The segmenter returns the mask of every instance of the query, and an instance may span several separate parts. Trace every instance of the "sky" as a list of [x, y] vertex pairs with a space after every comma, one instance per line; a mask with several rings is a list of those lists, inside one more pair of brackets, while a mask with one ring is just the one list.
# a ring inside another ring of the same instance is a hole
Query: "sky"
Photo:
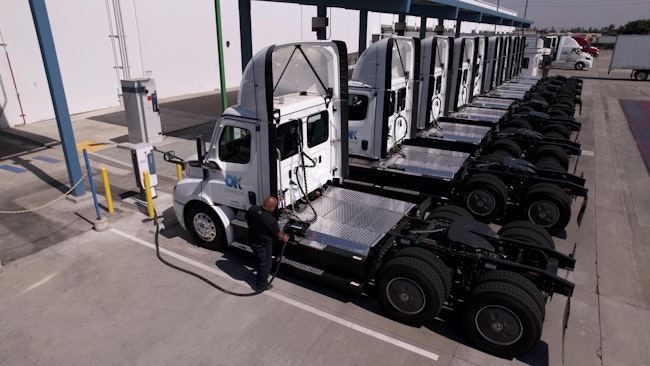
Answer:
[[499, 1], [498, 5], [517, 12], [518, 16], [534, 22], [532, 27], [541, 28], [549, 28], [553, 27], [557, 30], [563, 28], [586, 27], [600, 28], [613, 24], [617, 27], [622, 26], [631, 21], [643, 19], [650, 19], [650, 0], [487, 0], [495, 5]]

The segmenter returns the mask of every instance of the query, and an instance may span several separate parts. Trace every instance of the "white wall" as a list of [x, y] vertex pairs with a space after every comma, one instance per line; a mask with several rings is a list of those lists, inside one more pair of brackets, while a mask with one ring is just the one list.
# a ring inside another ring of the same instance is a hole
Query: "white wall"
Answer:
[[[142, 77], [148, 70], [156, 78], [157, 91], [160, 98], [217, 90], [220, 86], [214, 1], [205, 0], [120, 0], [131, 78]], [[109, 29], [109, 12], [113, 21], [112, 0], [46, 0], [47, 7], [70, 113], [75, 114], [119, 105], [121, 71], [115, 69], [116, 64]], [[27, 123], [55, 118], [28, 0], [3, 0], [0, 15], [0, 27], [13, 68], [14, 75]], [[316, 7], [252, 0], [251, 5], [253, 54], [271, 44], [303, 40], [316, 40], [316, 33], [311, 31], [311, 18], [316, 16]], [[241, 76], [241, 53], [238, 0], [221, 0], [221, 6], [226, 82], [227, 88], [238, 87]], [[346, 42], [349, 53], [358, 51], [359, 11], [329, 8], [327, 15], [329, 19], [327, 38]], [[6, 57], [0, 54], [0, 76], [8, 97], [0, 96], [0, 106], [7, 104], [0, 118], [0, 128], [17, 126], [24, 124]], [[368, 17], [368, 39], [380, 30], [381, 24], [390, 24], [396, 16], [369, 12]], [[409, 17], [408, 22], [419, 22], [419, 18]]]

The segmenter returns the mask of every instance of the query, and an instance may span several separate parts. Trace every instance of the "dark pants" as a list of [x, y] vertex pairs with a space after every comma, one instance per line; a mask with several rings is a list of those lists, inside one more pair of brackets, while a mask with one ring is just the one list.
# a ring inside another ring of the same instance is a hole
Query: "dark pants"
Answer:
[[267, 289], [266, 288], [268, 285], [268, 276], [270, 272], [272, 265], [272, 245], [264, 245], [252, 244], [251, 247], [256, 257], [255, 268], [257, 272], [256, 281], [255, 285], [257, 290]]

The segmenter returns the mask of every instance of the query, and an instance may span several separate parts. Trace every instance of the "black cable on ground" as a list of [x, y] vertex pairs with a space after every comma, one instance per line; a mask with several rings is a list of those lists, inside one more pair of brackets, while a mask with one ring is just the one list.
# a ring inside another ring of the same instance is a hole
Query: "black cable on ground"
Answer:
[[[154, 237], [157, 258], [163, 263], [170, 267], [195, 277], [199, 279], [218, 290], [230, 295], [242, 297], [247, 297], [257, 295], [266, 290], [264, 289], [258, 290], [248, 293], [239, 293], [228, 290], [220, 286], [208, 279], [196, 273], [181, 267], [175, 265], [167, 261], [160, 255], [159, 244], [159, 235], [160, 229], [156, 214], [154, 210], [154, 218], [153, 220], [155, 228], [155, 239]], [[278, 263], [268, 284], [270, 285], [276, 277], [282, 260], [287, 243], [285, 242], [282, 247]]]

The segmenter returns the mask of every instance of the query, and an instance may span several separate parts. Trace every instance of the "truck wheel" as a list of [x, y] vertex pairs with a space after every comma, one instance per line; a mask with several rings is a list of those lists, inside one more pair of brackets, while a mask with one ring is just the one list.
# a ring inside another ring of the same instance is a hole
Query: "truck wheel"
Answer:
[[561, 134], [564, 138], [565, 139], [570, 139], [571, 135], [571, 131], [565, 126], [557, 123], [553, 123], [546, 126], [543, 129], [543, 133], [547, 133], [554, 132]]
[[527, 121], [523, 119], [519, 118], [516, 118], [506, 122], [504, 127], [511, 127], [522, 128], [530, 130], [532, 130], [532, 128], [531, 124]]
[[467, 302], [463, 324], [468, 337], [482, 349], [499, 357], [511, 358], [525, 354], [532, 350], [541, 337], [543, 320], [543, 315], [534, 298], [525, 291], [515, 285], [498, 281], [491, 281], [480, 284], [474, 288]]
[[535, 163], [535, 167], [540, 170], [546, 170], [560, 172], [566, 172], [567, 170], [562, 167], [558, 161], [554, 159], [542, 158], [541, 160]]
[[440, 275], [428, 264], [420, 259], [409, 257], [397, 257], [389, 260], [381, 271], [378, 283], [380, 303], [390, 317], [403, 323], [414, 326], [420, 326], [426, 322], [431, 320], [437, 316], [442, 306], [445, 289]]
[[548, 113], [551, 118], [554, 119], [568, 119], [569, 117], [569, 115], [565, 112], [561, 110], [553, 110]]
[[461, 217], [472, 218], [472, 215], [468, 211], [461, 207], [453, 205], [444, 205], [439, 207], [438, 207], [431, 212], [427, 218], [433, 220], [441, 221], [448, 224], [453, 223], [457, 219]]
[[489, 222], [502, 215], [507, 201], [508, 191], [504, 183], [496, 176], [484, 173], [471, 177], [462, 189], [463, 206], [476, 218], [482, 221]]
[[558, 146], [554, 145], [542, 145], [535, 150], [532, 155], [535, 163], [539, 162], [544, 159], [551, 159], [556, 161], [559, 165], [563, 167], [565, 171], [568, 170], [569, 164], [569, 156], [563, 149]]
[[542, 315], [542, 320], [545, 316], [545, 311], [546, 297], [529, 279], [518, 273], [506, 270], [493, 270], [483, 274], [476, 282], [476, 286], [482, 283], [491, 282], [500, 282], [512, 284], [525, 291], [537, 304]]
[[648, 71], [644, 70], [637, 70], [634, 74], [634, 76], [635, 80], [639, 81], [643, 81], [647, 79], [648, 77]]
[[418, 247], [407, 247], [399, 250], [394, 256], [395, 258], [400, 257], [410, 257], [418, 259], [426, 263], [435, 270], [442, 280], [442, 283], [444, 288], [443, 301], [447, 298], [451, 290], [452, 282], [451, 271], [439, 257], [432, 252], [426, 249]]
[[579, 63], [576, 63], [574, 67], [576, 71], [577, 70], [583, 70], [585, 66], [585, 64], [581, 62], [577, 62]]
[[560, 188], [555, 185], [548, 183], [538, 183], [529, 188], [525, 195], [522, 206], [523, 216], [530, 221], [544, 227], [549, 233], [554, 234], [564, 229], [570, 220], [571, 212], [571, 197]]
[[498, 235], [506, 238], [519, 240], [539, 245], [541, 247], [555, 249], [555, 244], [551, 235], [543, 228], [538, 225], [528, 221], [522, 220], [517, 220], [509, 223], [505, 225], [498, 231]]
[[492, 142], [486, 149], [488, 153], [492, 153], [505, 152], [508, 156], [517, 158], [521, 157], [523, 153], [521, 147], [514, 141], [509, 139], [501, 138], [503, 139], [498, 139]]
[[225, 234], [220, 221], [215, 212], [204, 204], [195, 204], [188, 208], [185, 215], [186, 226], [189, 230], [192, 236], [197, 242], [201, 246], [207, 249], [214, 250], [218, 250], [224, 247], [225, 241]]

